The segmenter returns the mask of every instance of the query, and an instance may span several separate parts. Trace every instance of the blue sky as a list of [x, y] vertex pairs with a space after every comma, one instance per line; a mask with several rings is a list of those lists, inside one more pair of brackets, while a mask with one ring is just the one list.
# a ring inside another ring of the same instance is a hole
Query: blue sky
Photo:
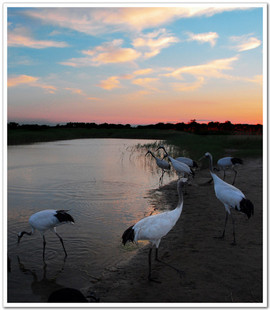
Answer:
[[170, 8], [121, 7], [111, 8], [75, 7], [71, 8], [9, 7], [7, 12], [8, 42], [8, 120], [21, 122], [62, 123], [73, 121], [141, 124], [161, 122], [187, 122], [192, 119], [224, 122], [228, 119], [234, 123], [262, 123], [263, 23], [263, 7], [255, 7], [219, 6], [202, 4], [198, 6], [177, 6]]

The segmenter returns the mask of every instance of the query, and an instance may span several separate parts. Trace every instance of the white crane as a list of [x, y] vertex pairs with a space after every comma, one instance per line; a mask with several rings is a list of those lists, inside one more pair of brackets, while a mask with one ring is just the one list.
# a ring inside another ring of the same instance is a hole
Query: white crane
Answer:
[[174, 159], [176, 160], [186, 164], [187, 165], [191, 168], [198, 168], [198, 166], [197, 162], [191, 159], [192, 158], [182, 157], [178, 157]]
[[223, 181], [224, 179], [225, 181], [225, 170], [229, 168], [231, 168], [234, 172], [235, 173], [233, 183], [234, 185], [237, 173], [237, 172], [234, 167], [238, 164], [243, 164], [243, 160], [239, 158], [233, 157], [223, 157], [218, 160], [217, 163], [219, 169], [224, 171]]
[[128, 241], [132, 242], [140, 240], [149, 240], [151, 244], [148, 257], [148, 263], [149, 267], [148, 280], [154, 281], [151, 276], [151, 259], [152, 247], [155, 246], [156, 248], [155, 259], [160, 262], [174, 269], [181, 274], [182, 272], [176, 268], [162, 261], [158, 257], [158, 248], [162, 237], [164, 237], [174, 226], [180, 217], [182, 212], [183, 206], [183, 200], [182, 185], [188, 180], [185, 178], [180, 178], [177, 183], [177, 188], [179, 199], [177, 206], [174, 210], [169, 211], [154, 215], [149, 216], [141, 220], [127, 229], [122, 236], [122, 243], [125, 245]]
[[24, 234], [31, 235], [37, 230], [39, 231], [43, 238], [43, 262], [45, 259], [45, 248], [46, 244], [45, 235], [44, 235], [47, 230], [51, 230], [54, 231], [58, 238], [59, 238], [66, 256], [67, 256], [67, 253], [65, 249], [63, 240], [60, 235], [56, 232], [56, 226], [70, 222], [70, 223], [74, 224], [74, 220], [71, 215], [67, 213], [69, 211], [67, 210], [53, 210], [50, 209], [46, 210], [40, 211], [30, 216], [29, 221], [30, 227], [31, 225], [32, 230], [31, 232], [23, 231], [18, 233], [18, 243], [19, 243]]
[[152, 156], [156, 161], [157, 166], [162, 169], [162, 175], [160, 176], [159, 183], [162, 184], [163, 177], [166, 170], [170, 170], [170, 165], [167, 161], [160, 159], [153, 154], [149, 149], [146, 154], [145, 155], [145, 156], [149, 154], [153, 155]]
[[223, 204], [225, 208], [226, 213], [225, 224], [223, 234], [218, 238], [223, 239], [225, 235], [225, 231], [228, 218], [228, 215], [231, 214], [233, 227], [233, 237], [234, 239], [232, 244], [234, 245], [236, 244], [235, 233], [235, 225], [233, 216], [231, 212], [231, 208], [246, 214], [249, 219], [254, 213], [254, 207], [251, 201], [247, 199], [243, 193], [237, 188], [227, 183], [221, 179], [214, 173], [213, 168], [213, 159], [211, 154], [208, 152], [204, 154], [206, 158], [209, 158], [210, 173], [214, 182], [214, 188], [216, 196]]
[[190, 176], [190, 175], [194, 176], [194, 173], [192, 169], [186, 164], [175, 159], [168, 155], [168, 154], [164, 146], [162, 145], [158, 147], [157, 152], [159, 149], [163, 149], [165, 153], [164, 159], [166, 157], [168, 157], [173, 167], [176, 171], [179, 177], [183, 174], [186, 175]]

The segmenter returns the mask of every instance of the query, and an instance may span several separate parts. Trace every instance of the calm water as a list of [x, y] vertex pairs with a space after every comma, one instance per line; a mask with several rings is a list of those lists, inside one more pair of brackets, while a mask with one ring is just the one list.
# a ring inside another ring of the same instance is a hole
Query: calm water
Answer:
[[[152, 212], [151, 200], [148, 196], [149, 189], [158, 189], [158, 182], [161, 171], [156, 166], [155, 160], [149, 155], [145, 157], [146, 149], [136, 148], [138, 144], [150, 143], [154, 141], [117, 139], [82, 139], [78, 140], [59, 141], [22, 146], [8, 146], [8, 254], [11, 260], [11, 270], [8, 274], [8, 302], [44, 302], [53, 290], [66, 286], [80, 289], [88, 286], [89, 282], [100, 277], [103, 271], [131, 253], [121, 245], [121, 237], [124, 230], [138, 220]], [[63, 250], [58, 238], [50, 230], [46, 234], [46, 266], [42, 260], [42, 238], [38, 232], [32, 236], [25, 235], [22, 239], [20, 245], [17, 245], [17, 232], [24, 230], [30, 231], [28, 221], [30, 215], [44, 209], [68, 209], [75, 220], [75, 225], [67, 224], [58, 227], [57, 231], [63, 238], [68, 255], [65, 261]], [[174, 176], [165, 174], [163, 184], [169, 182]]]

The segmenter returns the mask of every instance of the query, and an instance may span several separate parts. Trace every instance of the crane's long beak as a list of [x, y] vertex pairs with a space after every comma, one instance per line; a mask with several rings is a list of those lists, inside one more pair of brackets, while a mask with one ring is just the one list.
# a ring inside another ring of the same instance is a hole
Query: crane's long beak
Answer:
[[205, 158], [204, 154], [200, 159], [197, 160], [200, 161]]

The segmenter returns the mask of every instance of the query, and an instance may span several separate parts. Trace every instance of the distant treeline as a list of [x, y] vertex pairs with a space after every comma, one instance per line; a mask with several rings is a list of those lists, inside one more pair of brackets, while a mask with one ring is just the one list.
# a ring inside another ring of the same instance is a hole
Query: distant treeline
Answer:
[[183, 122], [174, 124], [170, 123], [160, 123], [148, 125], [140, 125], [133, 127], [129, 124], [112, 124], [106, 123], [98, 124], [94, 123], [76, 122], [69, 122], [63, 125], [58, 124], [54, 126], [33, 124], [23, 124], [21, 125], [15, 122], [8, 122], [8, 129], [17, 129], [38, 130], [42, 130], [48, 128], [75, 128], [96, 129], [100, 128], [105, 129], [149, 129], [168, 130], [172, 130], [181, 131], [199, 134], [249, 134], [262, 135], [262, 125], [260, 124], [253, 125], [247, 124], [232, 124], [229, 120], [223, 123], [217, 122], [199, 123], [194, 120], [189, 121], [191, 122], [185, 123]]

